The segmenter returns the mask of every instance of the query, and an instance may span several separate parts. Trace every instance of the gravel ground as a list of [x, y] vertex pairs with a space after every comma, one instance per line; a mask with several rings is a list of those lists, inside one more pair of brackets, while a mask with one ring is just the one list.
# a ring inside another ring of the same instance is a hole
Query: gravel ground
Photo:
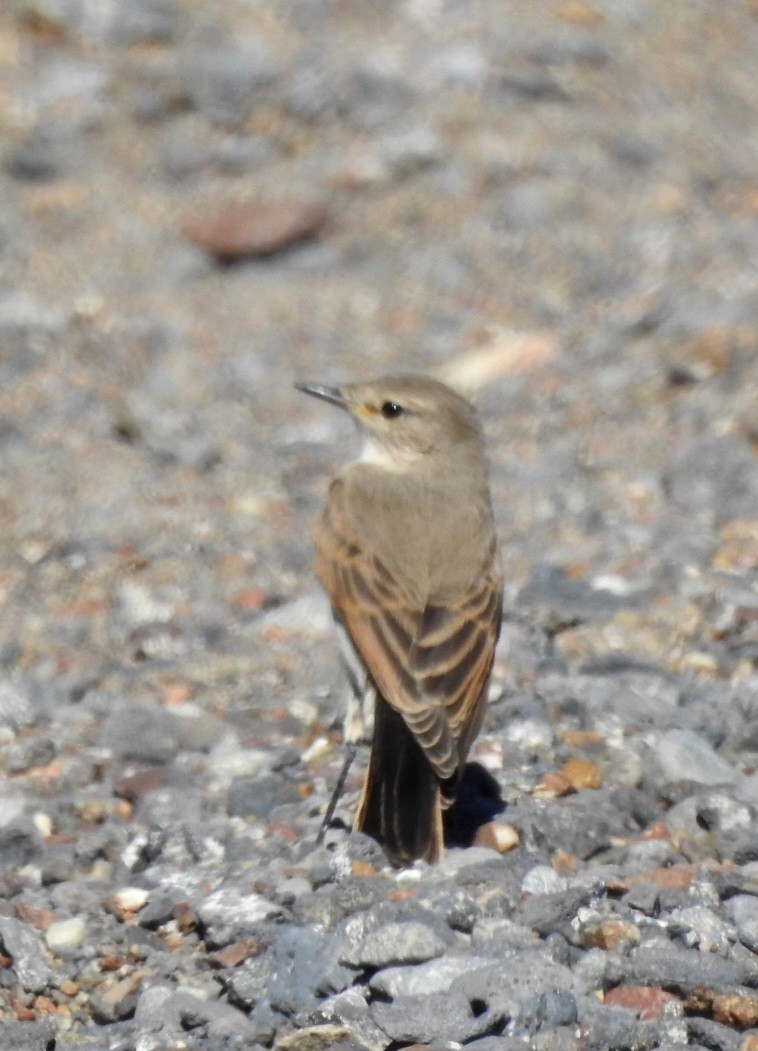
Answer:
[[[108, 1051], [394, 1049], [413, 1044], [501, 1051], [758, 1049], [758, 101], [756, 0], [609, 0], [406, 0], [376, 5], [358, 0], [5, 0], [0, 9], [0, 917], [0, 1050]], [[324, 846], [313, 842], [340, 763], [343, 688], [327, 613], [310, 568], [310, 529], [328, 481], [352, 442], [349, 423], [293, 392], [293, 379], [351, 379], [395, 370], [439, 372], [475, 392], [486, 429], [507, 580], [504, 624], [487, 720], [474, 754], [496, 776], [507, 807], [495, 831], [500, 847], [451, 850], [441, 865], [394, 873], [371, 840], [347, 832], [361, 772], [356, 768]]]

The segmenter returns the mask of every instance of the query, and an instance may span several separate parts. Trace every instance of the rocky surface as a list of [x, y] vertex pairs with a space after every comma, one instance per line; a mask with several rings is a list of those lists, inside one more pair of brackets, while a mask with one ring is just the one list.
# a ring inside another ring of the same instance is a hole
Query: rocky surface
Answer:
[[[0, 9], [0, 1028], [0, 1049], [115, 1051], [385, 1049], [420, 1043], [491, 1051], [758, 1047], [758, 145], [757, 4], [653, 3], [648, 0], [330, 2], [298, 0], [10, 0]], [[488, 717], [474, 754], [496, 778], [508, 807], [488, 845], [450, 851], [440, 866], [393, 873], [373, 842], [347, 832], [361, 772], [358, 763], [324, 845], [314, 839], [342, 758], [338, 726], [344, 695], [327, 613], [310, 568], [310, 527], [328, 480], [352, 440], [348, 421], [293, 392], [292, 380], [351, 378], [399, 370], [439, 371], [475, 393], [485, 422], [507, 579], [505, 616]]]

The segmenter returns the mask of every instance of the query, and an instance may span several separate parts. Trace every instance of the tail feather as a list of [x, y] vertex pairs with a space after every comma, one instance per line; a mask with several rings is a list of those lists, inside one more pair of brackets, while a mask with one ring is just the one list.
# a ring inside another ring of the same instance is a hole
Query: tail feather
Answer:
[[394, 865], [401, 866], [421, 857], [431, 862], [441, 859], [443, 848], [442, 806], [440, 784], [424, 752], [400, 715], [381, 696], [376, 697], [373, 740], [368, 768], [354, 823], [356, 829], [365, 832], [380, 843]]

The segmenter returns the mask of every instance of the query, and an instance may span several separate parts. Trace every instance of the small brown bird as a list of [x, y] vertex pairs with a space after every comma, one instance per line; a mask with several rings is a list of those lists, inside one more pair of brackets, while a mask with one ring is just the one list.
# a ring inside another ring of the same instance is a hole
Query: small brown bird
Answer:
[[395, 866], [417, 859], [439, 860], [443, 847], [442, 809], [452, 804], [469, 749], [481, 726], [502, 610], [502, 574], [488, 488], [482, 435], [472, 404], [433, 378], [403, 375], [333, 388], [315, 384], [297, 384], [298, 389], [348, 411], [366, 439], [361, 455], [334, 478], [316, 530], [316, 572], [328, 595], [338, 627], [353, 698], [345, 725], [347, 742], [366, 738], [373, 722], [372, 748], [354, 826], [378, 840]]

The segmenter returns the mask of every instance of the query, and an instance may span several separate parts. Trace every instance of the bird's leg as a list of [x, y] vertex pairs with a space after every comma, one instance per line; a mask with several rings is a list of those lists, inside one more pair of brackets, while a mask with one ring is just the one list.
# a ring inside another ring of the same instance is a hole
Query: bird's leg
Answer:
[[342, 769], [336, 783], [316, 839], [316, 844], [320, 845], [330, 824], [340, 797], [351, 766], [357, 751], [357, 743], [351, 741], [346, 744], [346, 754]]

